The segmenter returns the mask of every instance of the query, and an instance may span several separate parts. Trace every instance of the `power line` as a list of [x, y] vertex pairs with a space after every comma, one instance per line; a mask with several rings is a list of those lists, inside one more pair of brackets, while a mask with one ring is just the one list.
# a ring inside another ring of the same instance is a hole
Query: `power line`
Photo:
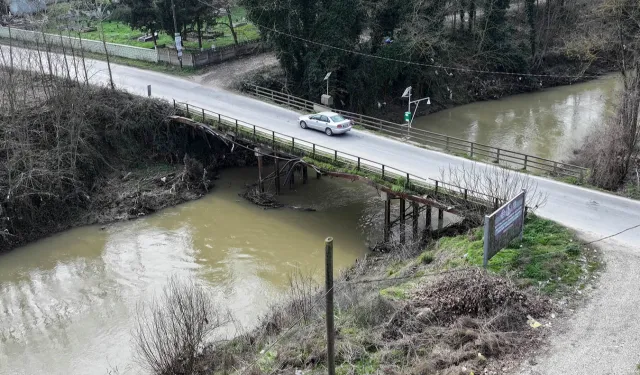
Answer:
[[[521, 77], [552, 78], [581, 79], [579, 78], [598, 78], [601, 76], [595, 75], [563, 75], [543, 74], [521, 73], [516, 73], [492, 71], [469, 68], [445, 66], [437, 64], [430, 64], [391, 58], [382, 56], [378, 56], [362, 52], [356, 51], [334, 46], [329, 44], [314, 41], [291, 34], [254, 22], [252, 22], [255, 26], [295, 39], [323, 47], [369, 58], [377, 59], [409, 65], [419, 66], [438, 69], [458, 71], [482, 74], [491, 74], [508, 76]], [[201, 4], [212, 8], [216, 8], [202, 0], [196, 0]], [[264, 11], [264, 8], [260, 10]]]
[[596, 75], [564, 75], [544, 74], [518, 73], [491, 71], [469, 68], [447, 66], [436, 64], [430, 64], [404, 60], [380, 56], [373, 55], [366, 53], [347, 49], [307, 39], [253, 22], [253, 24], [264, 29], [302, 41], [323, 47], [338, 50], [344, 52], [369, 58], [377, 59], [409, 65], [419, 66], [438, 69], [475, 73], [482, 74], [490, 74], [510, 76], [521, 77], [552, 78], [580, 79], [581, 78], [600, 78]]

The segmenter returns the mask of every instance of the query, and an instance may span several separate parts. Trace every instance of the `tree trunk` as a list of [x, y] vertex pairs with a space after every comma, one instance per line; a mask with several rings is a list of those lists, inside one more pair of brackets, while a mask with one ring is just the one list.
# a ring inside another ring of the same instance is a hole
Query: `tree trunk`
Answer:
[[235, 27], [233, 24], [233, 22], [230, 8], [228, 7], [227, 6], [226, 10], [228, 18], [229, 25], [228, 25], [232, 34], [234, 41], [234, 43], [237, 47], [238, 43], [237, 34], [236, 35]]
[[197, 33], [198, 37], [198, 45], [200, 50], [204, 49], [203, 48], [202, 41], [202, 22], [200, 18], [198, 17], [196, 20]]
[[526, 0], [525, 5], [525, 10], [530, 30], [529, 34], [531, 53], [531, 58], [532, 62], [535, 62], [536, 56], [536, 52], [537, 35], [536, 33], [535, 0]]

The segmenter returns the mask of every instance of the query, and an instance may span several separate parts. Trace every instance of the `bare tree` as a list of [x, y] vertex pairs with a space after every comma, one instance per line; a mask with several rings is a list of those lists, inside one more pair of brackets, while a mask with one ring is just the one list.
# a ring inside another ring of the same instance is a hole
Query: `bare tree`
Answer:
[[155, 296], [148, 304], [143, 304], [138, 307], [136, 326], [134, 336], [137, 358], [144, 366], [155, 374], [194, 374], [197, 355], [216, 331], [230, 322], [229, 316], [216, 307], [204, 288], [191, 280], [181, 280], [174, 276], [169, 281], [159, 296]]
[[441, 169], [441, 179], [445, 182], [457, 187], [459, 193], [463, 193], [466, 188], [468, 190], [467, 194], [483, 200], [491, 199], [490, 197], [496, 198], [503, 203], [513, 198], [523, 190], [527, 190], [526, 200], [526, 204], [531, 210], [535, 210], [545, 205], [548, 197], [547, 194], [538, 190], [538, 184], [529, 176], [525, 174], [512, 171], [496, 166], [479, 166], [476, 162], [468, 166], [451, 166]]

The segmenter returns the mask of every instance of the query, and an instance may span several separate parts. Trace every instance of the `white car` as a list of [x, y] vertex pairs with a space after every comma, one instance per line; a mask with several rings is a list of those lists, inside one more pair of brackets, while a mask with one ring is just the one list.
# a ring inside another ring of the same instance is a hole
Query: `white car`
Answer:
[[351, 130], [353, 125], [353, 121], [345, 118], [339, 114], [331, 112], [323, 112], [311, 115], [307, 115], [299, 117], [299, 126], [304, 129], [310, 128], [322, 131], [329, 136], [336, 134], [342, 134]]

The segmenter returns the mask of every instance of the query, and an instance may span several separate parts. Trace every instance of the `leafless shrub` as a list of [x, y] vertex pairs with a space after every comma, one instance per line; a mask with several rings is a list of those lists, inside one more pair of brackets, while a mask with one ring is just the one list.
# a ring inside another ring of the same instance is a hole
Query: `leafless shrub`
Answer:
[[538, 190], [538, 184], [530, 177], [524, 174], [495, 166], [481, 166], [475, 163], [469, 165], [457, 166], [450, 165], [448, 168], [441, 168], [441, 180], [452, 185], [451, 188], [459, 194], [463, 194], [467, 190], [467, 194], [481, 200], [487, 201], [493, 198], [498, 198], [500, 204], [507, 202], [518, 194], [523, 190], [526, 190], [526, 205], [533, 211], [545, 205], [548, 197], [547, 194]]
[[640, 97], [640, 62], [638, 60], [636, 70], [628, 73], [623, 78], [624, 87], [619, 94], [619, 99], [612, 116], [608, 119], [603, 128], [597, 130], [587, 138], [581, 150], [579, 159], [581, 163], [591, 169], [590, 182], [599, 187], [610, 190], [616, 190], [622, 185], [628, 174], [633, 157], [638, 154], [637, 141], [640, 136], [637, 125], [639, 113]]
[[204, 348], [206, 341], [210, 339], [217, 330], [229, 323], [229, 316], [216, 307], [204, 288], [192, 281], [187, 281], [172, 277], [159, 296], [155, 296], [149, 303], [139, 306], [134, 337], [137, 358], [144, 367], [156, 374], [192, 374], [195, 369], [195, 365], [198, 353]]

